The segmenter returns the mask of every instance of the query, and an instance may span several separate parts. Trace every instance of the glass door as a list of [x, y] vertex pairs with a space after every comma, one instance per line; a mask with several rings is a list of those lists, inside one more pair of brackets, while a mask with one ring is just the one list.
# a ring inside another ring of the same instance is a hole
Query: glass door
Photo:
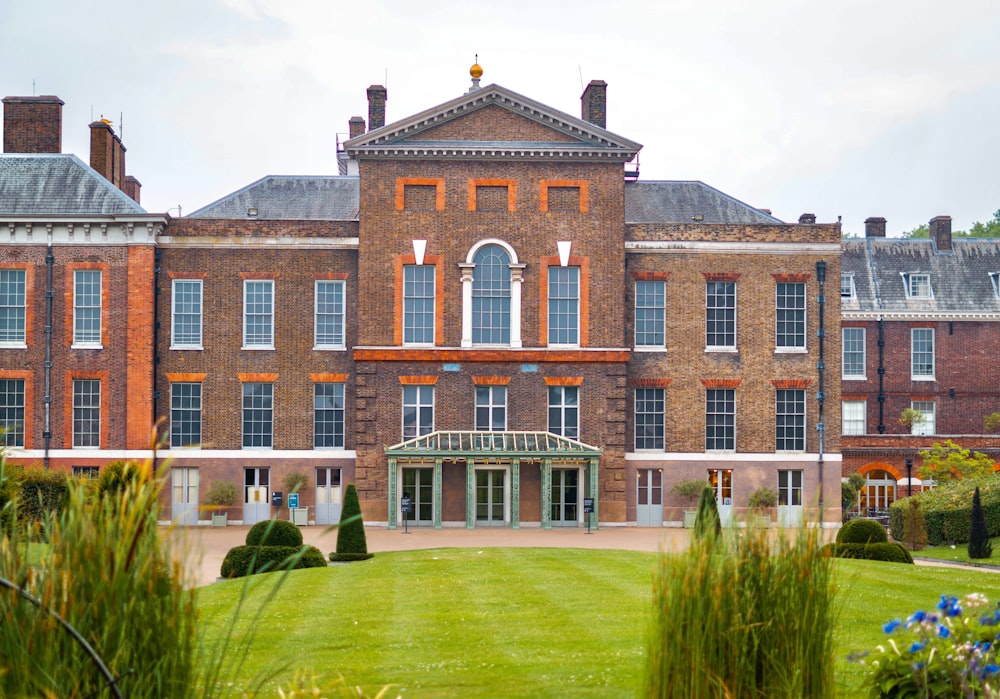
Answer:
[[657, 469], [637, 469], [636, 518], [637, 526], [650, 527], [661, 527], [663, 523], [662, 488], [662, 469]]
[[404, 515], [409, 523], [420, 525], [433, 525], [433, 468], [404, 468], [403, 473], [403, 484], [400, 496], [409, 496], [411, 500], [411, 513]]
[[505, 526], [504, 516], [505, 502], [504, 498], [505, 482], [505, 470], [476, 470], [476, 521], [479, 526]]
[[802, 499], [802, 478], [803, 472], [799, 470], [779, 470], [778, 475], [778, 513], [779, 523], [784, 527], [796, 527], [801, 525], [803, 516]]
[[341, 468], [321, 467], [316, 469], [316, 493], [315, 516], [316, 524], [323, 524], [327, 525], [339, 523], [342, 503]]
[[732, 520], [732, 469], [711, 469], [709, 472], [709, 483], [715, 492], [716, 500], [722, 526], [728, 526]]
[[173, 522], [179, 525], [197, 525], [199, 517], [198, 507], [199, 477], [199, 470], [195, 468], [180, 468], [176, 467], [171, 469], [172, 487], [172, 509], [171, 516]]
[[244, 524], [251, 525], [270, 518], [269, 468], [245, 468], [245, 487], [243, 520]]
[[579, 469], [553, 469], [552, 474], [551, 501], [551, 521], [554, 526], [576, 526], [578, 523]]

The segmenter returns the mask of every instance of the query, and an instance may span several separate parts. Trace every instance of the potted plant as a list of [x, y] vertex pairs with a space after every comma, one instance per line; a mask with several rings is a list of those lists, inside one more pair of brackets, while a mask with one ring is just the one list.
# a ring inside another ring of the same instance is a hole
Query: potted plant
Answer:
[[292, 508], [290, 495], [299, 493], [304, 489], [309, 487], [309, 479], [307, 475], [298, 471], [293, 471], [286, 474], [282, 480], [282, 484], [289, 496], [289, 516], [291, 521], [297, 525], [304, 526], [308, 524], [308, 508], [300, 506]]
[[777, 493], [774, 489], [764, 486], [753, 491], [749, 496], [748, 503], [751, 515], [751, 523], [761, 527], [766, 528], [770, 526], [770, 510], [777, 505], [778, 497]]
[[205, 500], [205, 504], [213, 508], [212, 521], [212, 527], [223, 527], [227, 526], [228, 508], [235, 504], [237, 496], [237, 489], [234, 483], [227, 481], [215, 481], [209, 489], [206, 495]]
[[696, 504], [703, 490], [706, 486], [706, 481], [695, 479], [688, 479], [674, 484], [670, 492], [688, 503], [683, 512], [683, 524], [684, 528], [693, 528], [697, 514]]

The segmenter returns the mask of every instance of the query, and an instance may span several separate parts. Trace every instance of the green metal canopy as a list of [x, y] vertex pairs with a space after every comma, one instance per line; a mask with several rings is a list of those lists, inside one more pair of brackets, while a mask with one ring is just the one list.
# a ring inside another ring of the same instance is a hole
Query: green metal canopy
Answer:
[[523, 458], [547, 458], [560, 457], [583, 458], [601, 457], [602, 448], [593, 446], [548, 432], [489, 431], [437, 431], [385, 448], [386, 455], [393, 457], [436, 456], [483, 457], [496, 457], [506, 454]]

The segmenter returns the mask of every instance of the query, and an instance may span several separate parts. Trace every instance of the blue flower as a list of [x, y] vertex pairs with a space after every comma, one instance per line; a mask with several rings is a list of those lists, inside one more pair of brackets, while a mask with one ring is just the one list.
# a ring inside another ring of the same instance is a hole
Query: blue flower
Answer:
[[913, 643], [908, 651], [912, 654], [916, 653], [923, 649], [926, 645], [926, 640], [921, 641]]
[[883, 626], [883, 630], [886, 634], [890, 634], [898, 628], [902, 623], [899, 619], [893, 619], [888, 622]]
[[984, 679], [988, 676], [998, 674], [1000, 671], [1000, 667], [996, 664], [988, 664], [983, 668], [982, 675]]
[[925, 611], [921, 610], [918, 610], [909, 618], [908, 623], [918, 622], [923, 622], [927, 616]]
[[949, 638], [950, 634], [950, 630], [945, 625], [940, 625], [938, 628], [938, 635], [942, 638]]

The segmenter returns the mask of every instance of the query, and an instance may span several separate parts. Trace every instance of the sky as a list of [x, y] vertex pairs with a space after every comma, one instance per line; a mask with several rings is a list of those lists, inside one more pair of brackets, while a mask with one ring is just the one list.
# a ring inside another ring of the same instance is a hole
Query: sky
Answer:
[[578, 117], [583, 86], [594, 78], [608, 82], [607, 129], [641, 144], [640, 180], [699, 180], [788, 222], [812, 212], [821, 223], [843, 220], [845, 234], [863, 234], [866, 217], [885, 216], [889, 235], [899, 235], [939, 215], [951, 215], [954, 231], [991, 218], [1000, 207], [1000, 4], [993, 0], [837, 0], [526, 1], [268, 0], [148, 0], [104, 5], [76, 0], [0, 0], [0, 91], [5, 96], [56, 95], [63, 100], [63, 150], [89, 159], [89, 123], [103, 116], [112, 120], [126, 147], [126, 171], [142, 182], [141, 204], [149, 212], [190, 213], [267, 175], [336, 175], [336, 143], [345, 139], [350, 116], [367, 117], [366, 87], [381, 83], [388, 89], [387, 124], [463, 95], [470, 88], [469, 68], [478, 55], [484, 85], [496, 84]]

